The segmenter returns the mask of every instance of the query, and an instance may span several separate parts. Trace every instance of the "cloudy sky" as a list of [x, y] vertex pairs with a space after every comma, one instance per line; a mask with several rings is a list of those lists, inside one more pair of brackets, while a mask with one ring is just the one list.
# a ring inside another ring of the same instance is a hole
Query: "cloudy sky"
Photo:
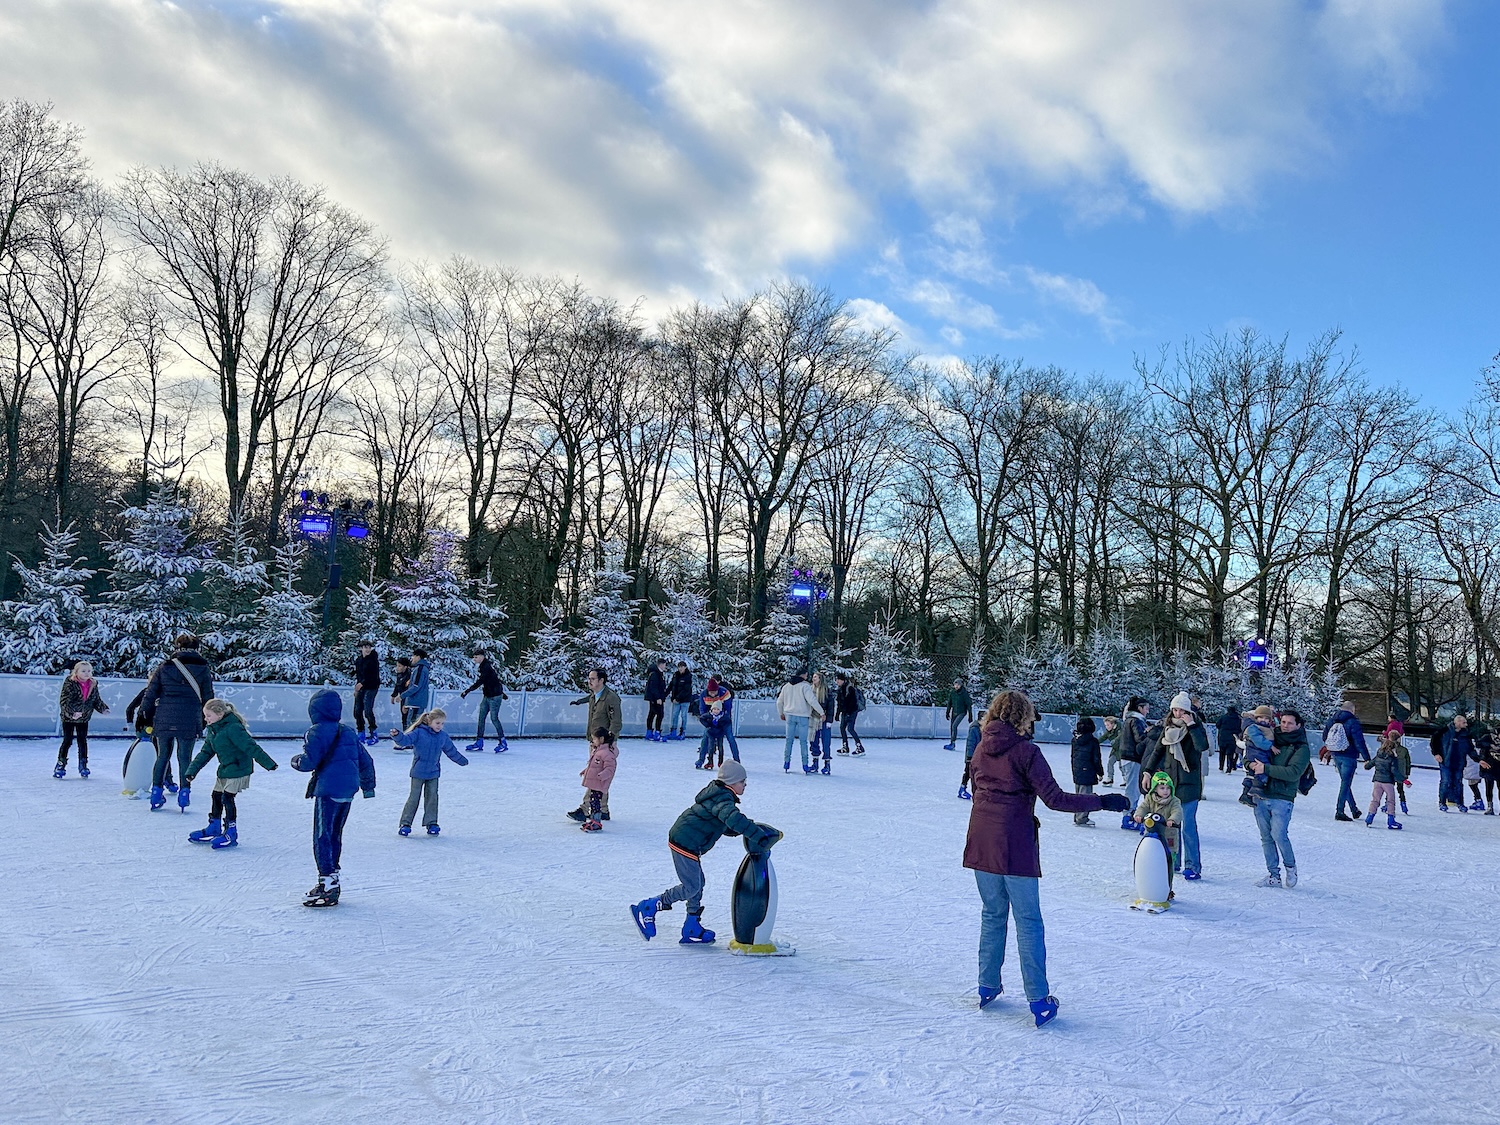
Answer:
[[185, 164], [204, 158], [315, 181], [377, 222], [403, 256], [440, 256], [456, 251], [565, 275], [656, 309], [682, 297], [718, 298], [787, 273], [829, 285], [929, 354], [997, 352], [1125, 377], [1135, 356], [1192, 333], [1247, 324], [1295, 340], [1341, 326], [1378, 380], [1405, 383], [1439, 403], [1459, 402], [1500, 344], [1500, 218], [1497, 213], [1500, 6], [1487, 0], [734, 0], [224, 0], [6, 0], [0, 7], [0, 95], [47, 100], [86, 129], [88, 151], [105, 177], [138, 162]]

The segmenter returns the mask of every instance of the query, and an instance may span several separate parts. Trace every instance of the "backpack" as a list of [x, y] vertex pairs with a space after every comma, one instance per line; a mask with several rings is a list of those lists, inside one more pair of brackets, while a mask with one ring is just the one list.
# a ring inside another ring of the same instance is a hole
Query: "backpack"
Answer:
[[855, 703], [857, 712], [866, 709], [866, 703], [865, 696], [861, 688], [855, 687]]
[[1324, 749], [1330, 753], [1343, 753], [1348, 751], [1350, 747], [1348, 734], [1342, 723], [1335, 723], [1329, 728], [1324, 740]]
[[1317, 783], [1317, 778], [1315, 770], [1310, 761], [1303, 774], [1298, 781], [1298, 791], [1300, 795], [1306, 796]]

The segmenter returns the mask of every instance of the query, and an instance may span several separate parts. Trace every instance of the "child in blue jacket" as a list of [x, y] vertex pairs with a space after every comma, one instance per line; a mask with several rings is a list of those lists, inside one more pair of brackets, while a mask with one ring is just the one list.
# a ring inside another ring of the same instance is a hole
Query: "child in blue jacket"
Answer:
[[322, 689], [311, 697], [308, 709], [312, 725], [304, 737], [304, 750], [292, 758], [289, 764], [297, 771], [312, 773], [305, 796], [315, 800], [313, 838], [313, 849], [318, 871], [318, 885], [308, 892], [303, 904], [312, 907], [336, 906], [340, 896], [340, 866], [343, 832], [355, 792], [362, 791], [365, 799], [375, 796], [376, 777], [373, 759], [352, 729], [341, 723], [342, 701], [336, 692]]
[[390, 732], [396, 747], [412, 750], [411, 788], [400, 818], [399, 835], [408, 837], [420, 798], [423, 808], [423, 822], [428, 835], [440, 835], [438, 820], [439, 795], [438, 791], [442, 755], [446, 755], [460, 766], [467, 766], [469, 762], [443, 730], [447, 715], [443, 709], [431, 709], [422, 714], [414, 725], [404, 733], [394, 729]]
[[972, 800], [972, 795], [967, 787], [970, 781], [972, 762], [973, 757], [981, 740], [983, 732], [983, 721], [969, 724], [966, 741], [964, 768], [958, 795], [959, 799]]

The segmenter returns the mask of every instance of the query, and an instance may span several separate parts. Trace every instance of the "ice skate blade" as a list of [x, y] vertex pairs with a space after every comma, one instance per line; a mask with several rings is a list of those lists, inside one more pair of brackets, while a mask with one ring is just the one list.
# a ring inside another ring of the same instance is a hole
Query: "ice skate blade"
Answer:
[[795, 948], [785, 943], [773, 942], [758, 944], [746, 944], [732, 939], [727, 948], [732, 954], [744, 956], [793, 956], [796, 952]]

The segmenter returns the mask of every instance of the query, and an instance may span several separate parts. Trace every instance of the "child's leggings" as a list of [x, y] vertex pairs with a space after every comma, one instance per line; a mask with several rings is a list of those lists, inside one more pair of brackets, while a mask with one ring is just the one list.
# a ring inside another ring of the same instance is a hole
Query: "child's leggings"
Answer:
[[234, 793], [215, 791], [211, 795], [211, 804], [210, 817], [217, 819], [222, 815], [225, 824], [233, 824], [237, 822], [237, 811]]
[[1378, 812], [1382, 795], [1384, 796], [1387, 816], [1394, 816], [1398, 810], [1396, 788], [1393, 783], [1385, 782], [1374, 782], [1368, 814], [1372, 816]]
[[77, 754], [79, 767], [86, 769], [88, 765], [88, 724], [63, 721], [63, 739], [58, 752], [58, 763], [65, 766], [76, 735], [78, 749]]
[[590, 819], [597, 821], [601, 819], [603, 794], [600, 790], [590, 789], [588, 792], [588, 810]]

